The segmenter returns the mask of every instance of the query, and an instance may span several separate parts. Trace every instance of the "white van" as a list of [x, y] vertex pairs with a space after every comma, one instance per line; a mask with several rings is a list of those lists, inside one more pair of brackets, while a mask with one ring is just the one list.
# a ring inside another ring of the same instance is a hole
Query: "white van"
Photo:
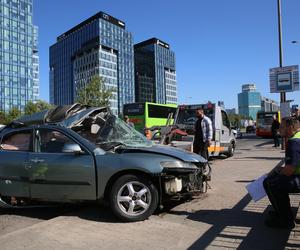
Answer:
[[212, 145], [208, 149], [210, 156], [217, 156], [221, 154], [224, 154], [228, 156], [233, 156], [236, 146], [236, 139], [234, 134], [231, 128], [231, 125], [227, 114], [224, 108], [215, 104], [211, 103], [205, 104], [183, 105], [179, 105], [174, 122], [174, 125], [180, 129], [186, 131], [188, 135], [180, 138], [180, 140], [173, 140], [171, 143], [172, 146], [183, 148], [192, 151], [192, 147], [194, 135], [194, 129], [196, 120], [197, 122], [196, 111], [199, 108], [203, 108], [205, 115], [209, 117], [212, 121], [213, 127], [213, 138]]

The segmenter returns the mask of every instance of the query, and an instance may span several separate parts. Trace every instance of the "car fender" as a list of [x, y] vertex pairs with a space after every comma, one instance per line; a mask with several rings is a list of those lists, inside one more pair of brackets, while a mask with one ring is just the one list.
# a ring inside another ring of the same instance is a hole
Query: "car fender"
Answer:
[[98, 189], [97, 195], [98, 199], [103, 198], [106, 187], [112, 177], [117, 174], [121, 172], [125, 172], [138, 171], [146, 174], [153, 175], [160, 175], [164, 168], [160, 164], [160, 162], [165, 161], [171, 161], [176, 160], [175, 158], [163, 155], [159, 155], [147, 153], [130, 153], [118, 154], [108, 153], [104, 155], [96, 155], [95, 158], [97, 169], [97, 177]]

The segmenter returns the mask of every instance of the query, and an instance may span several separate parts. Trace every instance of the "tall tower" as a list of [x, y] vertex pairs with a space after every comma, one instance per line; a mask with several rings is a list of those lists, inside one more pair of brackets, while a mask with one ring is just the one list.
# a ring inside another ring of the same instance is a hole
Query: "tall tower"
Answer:
[[38, 36], [37, 27], [33, 25], [33, 0], [16, 0], [4, 1], [0, 1], [0, 29], [2, 33], [0, 37], [0, 109], [6, 111], [14, 107], [23, 110], [27, 102], [37, 100], [39, 96], [39, 80], [38, 53], [37, 44]]
[[177, 96], [177, 83], [176, 78], [175, 57], [175, 53], [170, 50], [170, 45], [156, 38], [152, 38], [143, 42], [139, 43], [134, 46], [135, 58], [135, 78], [136, 100], [138, 102], [153, 102], [165, 104], [177, 104], [178, 101]]
[[122, 112], [123, 104], [134, 102], [134, 68], [133, 41], [132, 34], [125, 29], [125, 23], [103, 12], [99, 12], [58, 37], [56, 43], [50, 47], [50, 102], [57, 105], [70, 104], [76, 100], [78, 90], [88, 84], [92, 76], [96, 75], [100, 76], [104, 80], [105, 86], [114, 88], [115, 91], [110, 102], [111, 108], [115, 114]]

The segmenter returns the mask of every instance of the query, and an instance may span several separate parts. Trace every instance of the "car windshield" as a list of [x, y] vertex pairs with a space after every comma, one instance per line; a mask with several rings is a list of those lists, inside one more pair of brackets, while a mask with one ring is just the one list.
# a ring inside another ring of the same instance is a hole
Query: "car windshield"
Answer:
[[149, 147], [153, 145], [153, 142], [149, 140], [143, 135], [127, 124], [119, 118], [115, 117], [116, 116], [111, 116], [110, 119], [107, 119], [105, 127], [101, 130], [99, 134], [101, 139], [100, 140], [100, 144], [107, 143], [121, 144], [130, 147]]

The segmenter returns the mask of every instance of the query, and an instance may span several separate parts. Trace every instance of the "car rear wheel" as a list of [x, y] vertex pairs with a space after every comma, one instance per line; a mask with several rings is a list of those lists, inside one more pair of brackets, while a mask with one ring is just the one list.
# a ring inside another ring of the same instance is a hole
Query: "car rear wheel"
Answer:
[[110, 205], [112, 209], [114, 214], [121, 220], [131, 222], [144, 220], [151, 216], [156, 209], [158, 205], [158, 192], [154, 184], [149, 180], [140, 176], [132, 175], [124, 175], [119, 178], [112, 186], [110, 194]]

